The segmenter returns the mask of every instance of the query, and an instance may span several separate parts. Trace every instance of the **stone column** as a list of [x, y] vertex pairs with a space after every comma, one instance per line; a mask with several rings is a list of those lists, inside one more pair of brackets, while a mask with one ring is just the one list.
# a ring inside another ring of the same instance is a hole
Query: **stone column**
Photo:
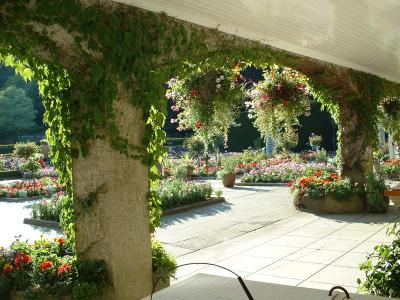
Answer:
[[[88, 213], [80, 213], [77, 219], [76, 248], [79, 257], [87, 259], [105, 259], [113, 287], [103, 299], [124, 300], [133, 300], [140, 299], [150, 293], [152, 285], [152, 266], [148, 209], [148, 168], [139, 161], [129, 158], [112, 147], [107, 140], [98, 139], [90, 143], [89, 156], [73, 159], [73, 184], [75, 197], [84, 198], [99, 187], [104, 184], [105, 191], [98, 194], [98, 198], [90, 208]], [[141, 112], [134, 108], [129, 102], [128, 93], [120, 93], [119, 101], [114, 101], [115, 113], [121, 136], [127, 138], [130, 143], [140, 145], [144, 130], [144, 123], [141, 119]]]
[[363, 185], [365, 181], [365, 175], [373, 170], [373, 162], [372, 151], [366, 144], [367, 134], [368, 128], [365, 127], [359, 115], [359, 113], [355, 108], [355, 104], [350, 101], [345, 101], [339, 101], [340, 114], [339, 112], [340, 131], [341, 129], [340, 135], [341, 173], [342, 177], [350, 177], [352, 181]]

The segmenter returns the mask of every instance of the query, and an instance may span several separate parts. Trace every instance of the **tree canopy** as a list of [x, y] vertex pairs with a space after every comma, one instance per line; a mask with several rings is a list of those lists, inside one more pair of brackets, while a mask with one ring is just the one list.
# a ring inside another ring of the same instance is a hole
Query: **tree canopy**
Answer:
[[36, 129], [36, 125], [35, 120], [37, 112], [33, 109], [33, 103], [32, 99], [28, 97], [23, 89], [13, 86], [11, 86], [0, 92], [0, 137], [4, 137], [12, 135], [20, 135], [30, 133]]

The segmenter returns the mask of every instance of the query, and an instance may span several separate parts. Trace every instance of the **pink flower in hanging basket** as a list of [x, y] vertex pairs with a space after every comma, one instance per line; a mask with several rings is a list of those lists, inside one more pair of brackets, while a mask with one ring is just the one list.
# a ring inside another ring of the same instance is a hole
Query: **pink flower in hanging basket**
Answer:
[[268, 101], [270, 98], [271, 97], [267, 94], [264, 94], [262, 97], [262, 98], [264, 101]]
[[195, 123], [195, 127], [198, 129], [200, 129], [202, 126], [203, 125], [201, 121], [199, 120], [198, 119]]
[[199, 96], [199, 92], [195, 89], [194, 88], [191, 92], [191, 96], [194, 97], [198, 97]]

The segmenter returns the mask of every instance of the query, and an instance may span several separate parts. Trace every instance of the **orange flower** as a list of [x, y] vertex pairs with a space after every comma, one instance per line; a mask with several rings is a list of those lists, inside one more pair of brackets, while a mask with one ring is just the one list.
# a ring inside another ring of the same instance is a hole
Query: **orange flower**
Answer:
[[7, 263], [7, 264], [4, 265], [3, 270], [3, 274], [6, 275], [10, 274], [13, 268], [13, 266], [12, 265]]
[[316, 174], [313, 174], [317, 177], [320, 177], [322, 175], [322, 171], [320, 170], [314, 173]]
[[64, 265], [60, 265], [57, 270], [59, 275], [63, 274], [67, 272], [71, 269], [71, 265], [69, 264], [62, 264]]
[[40, 264], [40, 269], [42, 270], [46, 270], [52, 267], [53, 265], [54, 264], [50, 261], [46, 261]]
[[26, 264], [30, 262], [31, 261], [31, 257], [30, 256], [20, 252], [18, 252], [15, 256], [14, 261], [14, 265], [16, 269], [19, 269], [21, 266], [21, 264]]
[[65, 239], [62, 237], [58, 238], [57, 237], [57, 241], [60, 245], [64, 245], [65, 243]]

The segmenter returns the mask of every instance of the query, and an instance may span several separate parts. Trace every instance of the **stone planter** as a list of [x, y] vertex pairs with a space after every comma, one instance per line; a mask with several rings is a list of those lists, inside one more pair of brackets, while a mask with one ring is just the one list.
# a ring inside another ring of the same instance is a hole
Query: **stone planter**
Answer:
[[222, 179], [224, 187], [232, 187], [235, 185], [236, 175], [234, 173], [231, 173], [224, 175]]
[[[12, 292], [10, 300], [24, 300], [24, 291], [15, 291], [13, 292]], [[40, 299], [47, 300], [71, 300], [72, 298], [72, 297], [68, 295], [69, 296], [56, 297], [58, 298], [54, 297], [48, 296], [44, 298], [40, 298]], [[4, 300], [6, 300], [5, 298]]]
[[310, 197], [296, 198], [294, 200], [294, 204], [297, 209], [303, 211], [323, 213], [359, 213], [365, 211], [365, 201], [363, 197], [359, 195], [350, 195], [348, 199], [342, 199], [338, 200], [331, 196], [328, 196], [320, 198], [308, 198]]
[[400, 196], [391, 196], [390, 199], [393, 203], [395, 207], [399, 207], [400, 209]]

